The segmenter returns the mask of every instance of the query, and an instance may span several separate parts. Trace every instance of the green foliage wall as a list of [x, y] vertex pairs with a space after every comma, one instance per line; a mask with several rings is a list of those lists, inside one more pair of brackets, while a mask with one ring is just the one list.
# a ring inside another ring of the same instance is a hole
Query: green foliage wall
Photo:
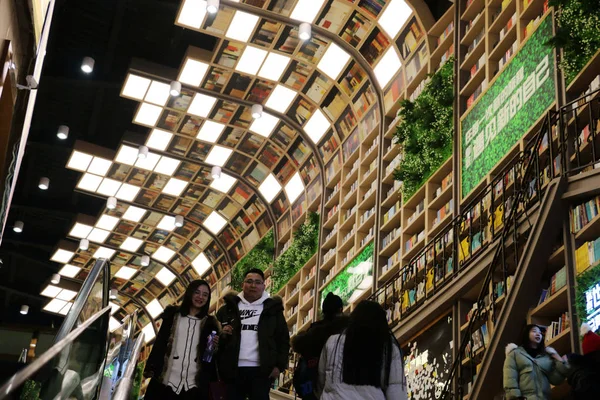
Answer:
[[396, 179], [403, 181], [402, 191], [405, 199], [410, 198], [424, 183], [452, 154], [453, 125], [454, 77], [454, 59], [449, 59], [440, 70], [433, 74], [422, 92], [414, 101], [402, 100], [399, 114], [401, 120], [394, 137], [396, 142], [400, 144], [404, 152], [403, 158], [394, 174]]
[[577, 284], [576, 289], [575, 303], [576, 307], [577, 317], [579, 320], [578, 324], [575, 320], [571, 325], [577, 326], [586, 321], [587, 316], [586, 305], [586, 299], [585, 292], [590, 288], [600, 282], [600, 264], [588, 269], [576, 277]]
[[567, 84], [569, 84], [587, 63], [590, 59], [600, 48], [600, 4], [598, 0], [550, 0], [549, 5], [557, 7], [556, 20], [558, 27], [555, 38], [549, 42], [557, 48], [562, 48], [564, 52], [562, 59], [559, 65], [564, 74]]
[[242, 259], [240, 259], [233, 269], [231, 281], [231, 285], [234, 290], [240, 291], [242, 288], [242, 284], [246, 271], [253, 268], [258, 268], [264, 271], [273, 263], [274, 253], [274, 241], [273, 232], [271, 229], [256, 245], [253, 249], [248, 252]]
[[317, 251], [319, 240], [319, 214], [312, 212], [307, 215], [307, 220], [294, 234], [293, 241], [288, 249], [275, 260], [272, 276], [272, 292], [276, 293], [295, 275], [298, 270], [304, 266]]

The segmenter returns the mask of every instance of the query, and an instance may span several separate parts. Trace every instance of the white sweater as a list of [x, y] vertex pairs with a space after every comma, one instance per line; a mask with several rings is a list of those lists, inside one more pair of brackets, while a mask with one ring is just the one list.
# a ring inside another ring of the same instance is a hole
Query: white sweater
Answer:
[[266, 291], [261, 298], [251, 303], [246, 300], [242, 292], [237, 296], [241, 299], [238, 305], [241, 322], [241, 336], [239, 356], [238, 367], [257, 367], [260, 365], [258, 334], [258, 324], [264, 308], [264, 301], [270, 297]]
[[[345, 341], [345, 335], [333, 335], [328, 340], [321, 354], [319, 366], [319, 390], [322, 391], [321, 400], [407, 400], [406, 380], [403, 374], [402, 361], [399, 349], [393, 345], [393, 350], [388, 387], [384, 389], [365, 385], [352, 385], [346, 384], [342, 380], [343, 353]], [[383, 385], [385, 368], [382, 372], [382, 387]]]

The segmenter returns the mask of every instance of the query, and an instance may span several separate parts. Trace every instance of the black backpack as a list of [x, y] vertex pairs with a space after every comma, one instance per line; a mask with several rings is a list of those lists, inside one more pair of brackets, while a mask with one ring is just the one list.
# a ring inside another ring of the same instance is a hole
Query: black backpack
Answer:
[[307, 359], [301, 356], [298, 360], [294, 371], [293, 380], [293, 385], [297, 395], [304, 400], [312, 400], [317, 399], [315, 392], [317, 381], [318, 383], [318, 370], [319, 358], [313, 358]]

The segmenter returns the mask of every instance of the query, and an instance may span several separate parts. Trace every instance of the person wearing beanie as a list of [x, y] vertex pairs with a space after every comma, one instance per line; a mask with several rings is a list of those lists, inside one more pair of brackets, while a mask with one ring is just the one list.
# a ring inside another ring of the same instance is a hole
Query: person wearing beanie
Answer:
[[314, 392], [318, 377], [318, 365], [321, 352], [327, 341], [332, 336], [341, 333], [348, 326], [349, 318], [343, 314], [343, 302], [340, 297], [330, 292], [323, 301], [322, 308], [323, 319], [312, 324], [307, 331], [297, 334], [292, 340], [292, 349], [303, 358], [298, 362], [300, 367], [296, 369], [294, 376], [294, 383], [296, 387], [296, 391], [302, 399], [315, 399], [317, 398]]
[[578, 400], [597, 398], [600, 393], [600, 336], [594, 332], [587, 323], [583, 323], [580, 329], [580, 333], [582, 337], [582, 345], [583, 355], [575, 354], [568, 355], [568, 360], [570, 367], [570, 371], [566, 379], [571, 387], [573, 399]]
[[541, 326], [531, 324], [525, 327], [520, 346], [512, 343], [506, 346], [506, 356], [503, 371], [503, 383], [506, 399], [551, 400], [551, 385], [558, 385], [563, 382], [569, 371], [568, 366], [553, 348], [544, 346], [544, 336]]

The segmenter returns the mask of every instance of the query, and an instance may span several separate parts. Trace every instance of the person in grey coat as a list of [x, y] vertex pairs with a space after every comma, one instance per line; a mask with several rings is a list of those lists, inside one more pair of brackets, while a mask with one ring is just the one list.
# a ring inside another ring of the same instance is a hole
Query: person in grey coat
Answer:
[[506, 356], [503, 371], [503, 383], [506, 399], [551, 400], [551, 385], [560, 385], [568, 374], [568, 366], [553, 348], [544, 346], [544, 337], [539, 326], [535, 325], [527, 325], [524, 331], [521, 347], [512, 343], [506, 346]]
[[331, 336], [328, 340], [321, 354], [319, 365], [319, 384], [317, 390], [320, 400], [407, 400], [407, 388], [400, 348], [396, 340], [389, 330], [385, 312], [379, 304], [371, 301], [362, 301], [351, 314], [348, 327], [343, 333]]

